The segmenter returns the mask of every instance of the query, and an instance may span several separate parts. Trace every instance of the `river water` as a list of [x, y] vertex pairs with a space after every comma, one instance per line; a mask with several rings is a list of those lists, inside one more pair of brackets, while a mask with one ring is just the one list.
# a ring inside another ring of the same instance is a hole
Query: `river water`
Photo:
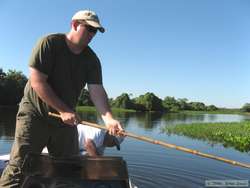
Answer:
[[[191, 188], [200, 187], [206, 187], [210, 181], [214, 181], [231, 182], [236, 180], [250, 183], [250, 169], [235, 166], [218, 161], [201, 157], [187, 153], [140, 141], [130, 138], [126, 138], [122, 144], [120, 152], [113, 148], [106, 149], [105, 155], [110, 156], [122, 156], [127, 162], [129, 173], [132, 182], [140, 188], [156, 188], [179, 187]], [[182, 136], [172, 135], [165, 134], [162, 130], [165, 126], [170, 126], [181, 123], [206, 122], [229, 122], [250, 121], [249, 116], [235, 115], [209, 114], [189, 115], [178, 114], [138, 113], [116, 113], [115, 117], [121, 121], [125, 127], [126, 131], [164, 141], [173, 144], [185, 147], [218, 156], [246, 163], [250, 163], [250, 153], [243, 153], [231, 148], [224, 148], [221, 144], [212, 145], [203, 141], [197, 140]], [[0, 114], [0, 154], [4, 154], [9, 153], [13, 140], [14, 135], [16, 110], [10, 109], [1, 109]], [[102, 122], [96, 113], [90, 112], [80, 113], [82, 119], [94, 122], [98, 122], [102, 124]]]

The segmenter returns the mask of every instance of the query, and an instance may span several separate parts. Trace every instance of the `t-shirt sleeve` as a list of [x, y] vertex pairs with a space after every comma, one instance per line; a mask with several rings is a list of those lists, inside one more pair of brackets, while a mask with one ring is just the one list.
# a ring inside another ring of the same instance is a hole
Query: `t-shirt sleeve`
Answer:
[[35, 47], [33, 49], [31, 57], [29, 62], [29, 66], [38, 70], [43, 73], [47, 75], [49, 75], [52, 69], [53, 63], [52, 49], [52, 45], [50, 41], [49, 41], [47, 37], [44, 38], [39, 40]]
[[98, 58], [96, 58], [95, 61], [90, 62], [88, 67], [87, 78], [87, 84], [102, 84], [102, 71], [101, 64]]

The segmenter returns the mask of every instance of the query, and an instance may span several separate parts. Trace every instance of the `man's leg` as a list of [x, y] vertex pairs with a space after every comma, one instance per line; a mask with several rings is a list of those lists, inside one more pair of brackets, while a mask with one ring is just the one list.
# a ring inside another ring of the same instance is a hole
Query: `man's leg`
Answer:
[[63, 125], [63, 126], [58, 125], [53, 127], [53, 133], [52, 133], [47, 147], [48, 147], [49, 154], [55, 157], [64, 157], [66, 158], [74, 156], [79, 155], [79, 151], [78, 136], [77, 128], [76, 126], [72, 127]]
[[48, 139], [48, 126], [40, 119], [30, 112], [25, 112], [22, 110], [17, 113], [17, 115], [15, 137], [10, 156], [10, 160], [9, 163], [3, 172], [0, 181], [0, 188], [17, 188], [21, 186], [22, 177], [21, 172], [21, 166], [27, 153], [32, 152], [40, 154]]

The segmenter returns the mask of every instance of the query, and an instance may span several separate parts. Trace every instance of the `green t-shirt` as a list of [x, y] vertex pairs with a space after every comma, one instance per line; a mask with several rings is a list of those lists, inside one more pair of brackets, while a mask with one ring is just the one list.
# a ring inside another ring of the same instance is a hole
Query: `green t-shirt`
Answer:
[[[66, 104], [71, 108], [74, 109], [76, 105], [81, 89], [85, 87], [85, 84], [102, 84], [102, 80], [101, 65], [99, 59], [90, 47], [85, 48], [80, 54], [74, 54], [68, 47], [66, 43], [64, 34], [53, 34], [45, 37], [41, 39], [33, 50], [29, 65], [29, 66], [34, 68], [47, 75], [48, 77], [47, 81], [52, 88], [56, 95]], [[39, 98], [35, 91], [31, 87], [30, 81], [28, 81], [25, 88], [23, 100], [31, 103], [36, 110], [42, 115], [46, 115], [50, 111], [55, 111]]]

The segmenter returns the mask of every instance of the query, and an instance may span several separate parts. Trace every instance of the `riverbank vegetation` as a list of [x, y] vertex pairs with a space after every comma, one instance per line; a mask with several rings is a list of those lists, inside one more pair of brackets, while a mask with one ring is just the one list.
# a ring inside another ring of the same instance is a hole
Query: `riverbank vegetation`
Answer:
[[[159, 112], [167, 112], [174, 113], [178, 112], [187, 113], [235, 113], [250, 112], [250, 103], [246, 103], [241, 109], [233, 109], [219, 108], [214, 105], [206, 105], [202, 102], [196, 102], [188, 101], [188, 99], [184, 98], [177, 99], [171, 96], [167, 96], [163, 99], [160, 98], [153, 93], [148, 92], [137, 97], [132, 98], [133, 94], [123, 93], [119, 96], [115, 98], [110, 98], [109, 103], [112, 108], [117, 111], [129, 111], [152, 112], [150, 111]], [[26, 77], [22, 72], [14, 70], [9, 70], [6, 74], [0, 67], [0, 106], [2, 105], [6, 106], [11, 105], [16, 105], [20, 102], [23, 92], [25, 85], [28, 79]], [[81, 93], [78, 100], [78, 106], [94, 106], [86, 89], [82, 89]]]
[[[109, 99], [109, 104], [114, 108], [126, 109], [136, 111], [148, 111], [169, 112], [178, 112], [182, 110], [203, 111], [214, 111], [219, 109], [215, 106], [213, 105], [207, 106], [201, 102], [190, 102], [189, 103], [187, 99], [176, 99], [173, 97], [166, 96], [163, 100], [158, 97], [153, 93], [147, 92], [147, 93], [138, 97], [130, 99], [131, 94], [124, 93], [114, 99], [112, 98]], [[93, 106], [93, 104], [90, 98], [88, 91], [84, 88], [81, 92], [78, 102], [79, 107], [80, 106]]]
[[0, 105], [10, 106], [15, 105], [17, 105], [20, 101], [23, 95], [23, 92], [27, 79], [24, 74], [21, 73], [23, 72], [13, 70], [9, 70], [6, 74], [1, 68], [0, 70]]
[[[97, 112], [95, 107], [93, 106], [77, 106], [76, 109], [76, 111], [81, 112]], [[117, 108], [112, 108], [114, 107], [111, 108], [112, 112], [135, 112], [137, 111], [129, 109]]]
[[164, 128], [164, 131], [168, 134], [173, 134], [185, 136], [197, 139], [206, 141], [212, 144], [221, 143], [226, 147], [233, 147], [237, 150], [241, 151], [242, 152], [249, 152], [250, 150], [250, 122], [248, 121], [244, 121], [244, 122], [222, 123], [202, 123], [184, 124], [180, 124], [173, 126], [168, 126]]
[[[240, 114], [249, 115], [250, 109], [250, 104], [246, 103], [241, 109], [235, 109], [219, 108], [214, 105], [208, 105], [208, 106], [201, 102], [189, 102], [188, 99], [182, 98], [184, 99], [175, 99], [175, 97], [171, 97], [167, 96], [163, 100], [155, 95], [154, 93], [147, 92], [147, 93], [138, 97], [130, 99], [131, 94], [124, 93], [114, 99], [112, 98], [109, 99], [109, 103], [112, 108], [117, 110], [124, 111], [122, 110], [129, 111], [152, 112], [168, 112], [173, 113], [196, 114], [205, 114], [203, 113], [212, 114]], [[88, 91], [85, 89], [83, 89], [79, 98], [78, 103], [79, 106], [94, 106], [90, 98]]]

